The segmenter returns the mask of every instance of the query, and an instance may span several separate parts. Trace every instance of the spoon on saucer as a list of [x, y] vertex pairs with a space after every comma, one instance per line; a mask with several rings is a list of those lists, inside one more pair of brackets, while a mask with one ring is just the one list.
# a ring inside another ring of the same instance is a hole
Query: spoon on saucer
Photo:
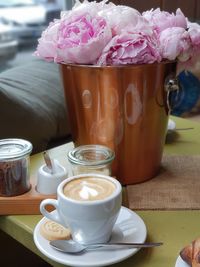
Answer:
[[117, 243], [100, 243], [88, 245], [83, 245], [72, 240], [67, 241], [65, 240], [53, 240], [55, 241], [50, 241], [49, 243], [53, 248], [62, 252], [74, 254], [82, 252], [86, 250], [95, 250], [99, 248], [105, 247], [114, 248], [122, 248], [126, 247], [131, 248], [143, 248], [154, 247], [159, 246], [163, 244], [162, 242], [152, 243], [146, 243], [148, 242], [142, 243], [121, 243], [123, 242]]

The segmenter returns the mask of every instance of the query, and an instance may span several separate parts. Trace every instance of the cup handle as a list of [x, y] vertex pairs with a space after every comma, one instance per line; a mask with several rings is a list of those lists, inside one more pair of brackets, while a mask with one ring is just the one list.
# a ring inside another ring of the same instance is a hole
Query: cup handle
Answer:
[[[58, 208], [58, 201], [54, 199], [47, 199], [43, 200], [40, 204], [40, 211], [44, 217], [48, 218], [48, 219], [58, 223], [62, 225], [63, 225], [62, 221], [59, 215]], [[50, 206], [56, 207], [54, 208], [58, 211], [55, 213], [51, 213], [47, 211], [46, 207], [47, 205], [52, 205]]]

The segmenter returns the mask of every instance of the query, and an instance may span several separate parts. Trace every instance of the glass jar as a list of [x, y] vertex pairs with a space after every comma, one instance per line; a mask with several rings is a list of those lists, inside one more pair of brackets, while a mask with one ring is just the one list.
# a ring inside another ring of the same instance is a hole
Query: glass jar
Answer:
[[111, 164], [114, 159], [115, 155], [113, 151], [109, 148], [105, 146], [99, 145], [84, 145], [75, 148], [68, 153], [68, 159], [71, 164], [72, 168], [72, 172], [74, 176], [75, 175], [85, 173], [100, 173], [106, 175], [111, 175]]
[[32, 144], [28, 141], [21, 139], [2, 139], [0, 142], [0, 196], [15, 196], [20, 195], [30, 190], [31, 185], [30, 184], [30, 175], [29, 171], [30, 159], [30, 154], [32, 151]]

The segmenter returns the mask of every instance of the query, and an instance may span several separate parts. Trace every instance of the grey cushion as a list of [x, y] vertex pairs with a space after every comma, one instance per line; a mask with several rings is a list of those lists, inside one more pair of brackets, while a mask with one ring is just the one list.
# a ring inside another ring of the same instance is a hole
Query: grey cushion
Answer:
[[37, 152], [46, 149], [49, 142], [68, 136], [70, 132], [65, 105], [64, 95], [61, 80], [60, 78], [58, 65], [53, 63], [49, 63], [36, 59], [22, 66], [11, 69], [0, 74], [0, 139], [7, 138], [23, 138], [32, 142], [34, 148], [33, 152]]

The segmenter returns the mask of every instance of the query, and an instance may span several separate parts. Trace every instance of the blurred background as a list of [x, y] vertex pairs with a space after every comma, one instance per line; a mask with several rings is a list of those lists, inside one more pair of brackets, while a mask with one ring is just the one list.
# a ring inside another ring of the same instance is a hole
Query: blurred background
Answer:
[[0, 72], [5, 70], [22, 64], [32, 59], [33, 57], [33, 53], [37, 45], [37, 41], [40, 36], [42, 32], [47, 26], [54, 18], [59, 18], [61, 10], [71, 9], [73, 0], [0, 0]]

